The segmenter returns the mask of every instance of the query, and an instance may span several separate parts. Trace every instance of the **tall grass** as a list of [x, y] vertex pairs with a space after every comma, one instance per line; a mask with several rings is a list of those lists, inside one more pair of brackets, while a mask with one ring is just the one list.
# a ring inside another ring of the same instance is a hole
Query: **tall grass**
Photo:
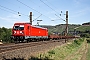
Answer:
[[87, 60], [90, 60], [90, 37], [88, 40], [87, 38], [88, 47], [87, 54], [87, 58], [86, 56]]
[[48, 52], [43, 54], [39, 54], [38, 58], [41, 59], [45, 59], [50, 60], [48, 59], [57, 60], [62, 60], [66, 58], [64, 57], [66, 57], [71, 54], [72, 54], [79, 49], [79, 48], [84, 40], [85, 39], [77, 39], [79, 40], [75, 40], [71, 43], [67, 43], [67, 45], [62, 46], [49, 51]]

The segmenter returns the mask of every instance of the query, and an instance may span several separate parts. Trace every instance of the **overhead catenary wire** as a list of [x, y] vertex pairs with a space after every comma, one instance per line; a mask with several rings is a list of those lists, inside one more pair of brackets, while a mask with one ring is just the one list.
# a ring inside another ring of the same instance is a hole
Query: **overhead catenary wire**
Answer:
[[[16, 11], [7, 7], [5, 7], [1, 5], [0, 4], [1, 10], [3, 10], [9, 12], [9, 13], [13, 13], [14, 14], [19, 12], [21, 14], [28, 17], [30, 16], [22, 13], [18, 11]], [[45, 15], [31, 7], [22, 2], [18, 0], [17, 1], [22, 4], [35, 11], [41, 14], [41, 15], [34, 19], [35, 21], [37, 19], [42, 15], [50, 19], [51, 21], [52, 19], [51, 18]], [[52, 7], [50, 8], [53, 10], [54, 10]], [[5, 9], [2, 9], [3, 8]], [[8, 11], [8, 10], [9, 10], [10, 11]], [[55, 15], [56, 15], [56, 14], [55, 13]], [[58, 16], [58, 15], [57, 14], [57, 16]], [[60, 18], [60, 17], [59, 16], [59, 18]], [[62, 18], [61, 17], [61, 19], [62, 19]]]
[[60, 14], [51, 7], [47, 4], [41, 0], [40, 0], [41, 2], [51, 9], [55, 12], [58, 13], [54, 15], [58, 17], [63, 20], [65, 20], [57, 15], [58, 14]]
[[57, 15], [56, 14], [54, 14], [62, 20], [66, 22], [66, 21]]
[[[58, 9], [57, 7], [52, 4], [47, 0], [46, 1], [55, 8]], [[62, 13], [62, 12], [63, 11], [59, 12]], [[60, 14], [59, 14], [60, 16], [62, 15]]]
[[[46, 1], [55, 8], [58, 9], [58, 8], [47, 0]], [[62, 14], [62, 11], [61, 12]], [[59, 15], [60, 15], [60, 14], [59, 13]]]
[[52, 4], [47, 0], [46, 0], [47, 2], [57, 9], [57, 7]]
[[22, 4], [31, 9], [41, 14], [40, 12], [34, 9], [22, 2], [18, 0], [17, 1]]
[[15, 11], [6, 7], [5, 7], [1, 5], [0, 6], [1, 7], [7, 9], [14, 12], [18, 12], [16, 11]]
[[[40, 17], [41, 16], [43, 15], [41, 13], [40, 16], [39, 16], [36, 18], [32, 20], [34, 21]], [[19, 3], [21, 3], [30, 8], [30, 7], [26, 5], [18, 0]], [[12, 4], [14, 3], [11, 3], [7, 1], [8, 3]], [[20, 13], [19, 11], [18, 14], [20, 14]], [[34, 3], [33, 0], [32, 3]], [[16, 5], [15, 3], [14, 5]], [[22, 15], [18, 15], [20, 16]], [[39, 12], [38, 11], [38, 13], [39, 13]]]
[[29, 1], [31, 2], [37, 6], [41, 9], [42, 9], [46, 10], [47, 11], [45, 8], [42, 8], [42, 7], [31, 0]]
[[14, 14], [16, 13], [12, 12], [11, 12], [1, 8], [0, 9], [1, 10]]
[[9, 1], [11, 0], [3, 0], [12, 5], [13, 5], [17, 6], [19, 8], [21, 7], [16, 5], [18, 4], [16, 4], [12, 2]]
[[[59, 14], [58, 12], [57, 12], [51, 7], [41, 0], [40, 1], [46, 5], [51, 9], [55, 11], [55, 12]], [[55, 14], [55, 16], [56, 16], [61, 19], [53, 19], [54, 20], [58, 20], [62, 19], [60, 20], [66, 21], [64, 19]], [[46, 1], [52, 5], [51, 3], [46, 0]], [[32, 3], [36, 4], [31, 0], [29, 0], [33, 2]], [[38, 17], [35, 19], [34, 19], [35, 21]], [[55, 5], [54, 7], [56, 8]], [[37, 6], [38, 6], [38, 5], [37, 4]], [[39, 7], [40, 7], [40, 6], [39, 5]]]
[[57, 13], [59, 12], [57, 12], [51, 7], [41, 0], [40, 0], [41, 2], [51, 9]]
[[[18, 0], [17, 0], [18, 2], [28, 7], [29, 8], [34, 10], [35, 11], [48, 18], [51, 20], [53, 20], [51, 18], [47, 16], [36, 10], [25, 4]], [[29, 17], [29, 16], [22, 13], [18, 11], [13, 10], [9, 8], [5, 7], [1, 5], [0, 6], [0, 7], [4, 8], [13, 12], [19, 13], [18, 12], [23, 15]], [[36, 19], [33, 20], [35, 20], [41, 16], [37, 17]], [[11, 12], [10, 11], [10, 13], [11, 13]]]
[[40, 14], [41, 14], [46, 17], [50, 19], [51, 21], [51, 18], [45, 15], [31, 7], [22, 2], [18, 0], [15, 0], [27, 7], [31, 9]]
[[41, 16], [42, 16], [42, 14], [36, 18], [32, 21], [38, 20], [37, 19]]
[[[37, 6], [41, 9], [42, 8], [43, 9], [42, 7], [31, 0], [29, 1], [31, 2]], [[41, 13], [40, 16], [39, 16], [32, 21], [34, 21], [40, 17], [41, 16], [43, 15]], [[48, 17], [46, 15], [43, 16]], [[45, 10], [47, 11], [48, 10], [44, 9]], [[51, 19], [50, 16], [49, 19]]]
[[[10, 10], [10, 11], [18, 13], [18, 12], [18, 11], [13, 10], [9, 8], [5, 7], [1, 5], [0, 6], [1, 7], [5, 9]], [[21, 14], [28, 17], [29, 16], [19, 12], [20, 13]]]

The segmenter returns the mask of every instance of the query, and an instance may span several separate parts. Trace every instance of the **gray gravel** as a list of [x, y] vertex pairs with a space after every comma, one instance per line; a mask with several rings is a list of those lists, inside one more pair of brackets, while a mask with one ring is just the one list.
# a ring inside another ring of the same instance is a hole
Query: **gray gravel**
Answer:
[[15, 58], [23, 58], [27, 60], [29, 58], [31, 57], [29, 56], [34, 56], [38, 54], [38, 53], [42, 53], [54, 48], [61, 45], [63, 43], [61, 42], [55, 42], [53, 43], [45, 44], [37, 46], [30, 47], [22, 48], [14, 50], [1, 53], [0, 54], [0, 60], [10, 59]]

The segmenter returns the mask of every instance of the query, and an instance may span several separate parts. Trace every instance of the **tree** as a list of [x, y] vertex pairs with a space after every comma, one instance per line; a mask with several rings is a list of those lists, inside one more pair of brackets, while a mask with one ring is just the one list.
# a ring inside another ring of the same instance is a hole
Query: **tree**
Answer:
[[10, 35], [11, 37], [11, 29], [8, 29], [4, 27], [3, 27], [1, 28], [0, 29], [0, 40], [2, 40], [4, 42], [11, 42]]

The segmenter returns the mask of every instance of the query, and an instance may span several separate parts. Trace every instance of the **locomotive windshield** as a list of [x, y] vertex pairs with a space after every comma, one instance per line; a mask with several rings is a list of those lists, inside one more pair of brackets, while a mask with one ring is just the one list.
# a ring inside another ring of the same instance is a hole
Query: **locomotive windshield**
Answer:
[[15, 25], [14, 28], [14, 30], [24, 30], [24, 25]]

